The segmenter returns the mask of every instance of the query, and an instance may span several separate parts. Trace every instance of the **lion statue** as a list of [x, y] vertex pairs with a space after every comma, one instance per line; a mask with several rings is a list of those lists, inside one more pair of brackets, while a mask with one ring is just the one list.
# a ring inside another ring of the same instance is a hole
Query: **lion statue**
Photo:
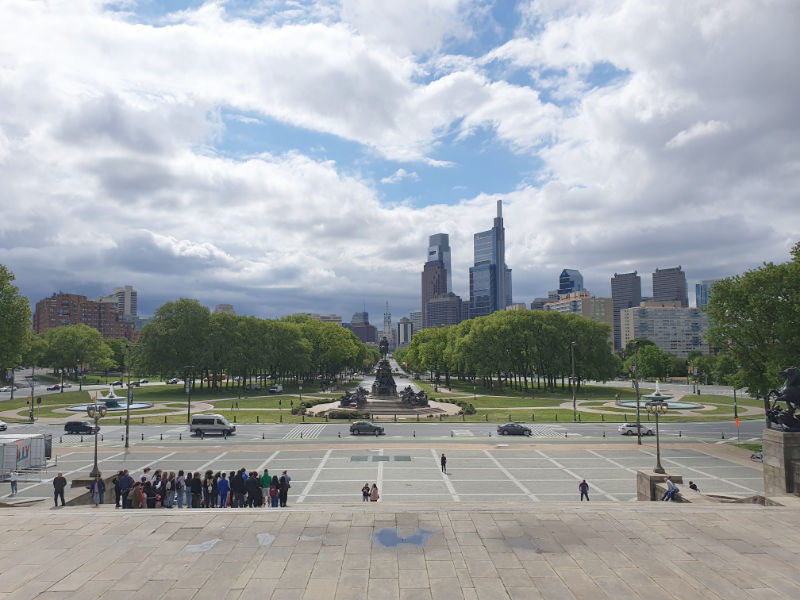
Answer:
[[[772, 406], [767, 412], [771, 428], [787, 431], [800, 431], [800, 420], [795, 416], [795, 412], [800, 408], [800, 369], [793, 367], [788, 367], [779, 373], [785, 378], [784, 385], [777, 391], [770, 392], [770, 398], [773, 402]], [[783, 409], [778, 407], [778, 402], [784, 402], [787, 408]]]

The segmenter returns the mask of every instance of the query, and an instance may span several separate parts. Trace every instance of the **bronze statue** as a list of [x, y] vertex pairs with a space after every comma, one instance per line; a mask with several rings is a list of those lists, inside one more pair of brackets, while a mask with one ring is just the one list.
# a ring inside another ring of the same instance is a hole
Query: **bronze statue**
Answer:
[[[388, 396], [397, 397], [396, 383], [393, 378], [390, 365], [388, 360], [384, 358], [379, 362], [374, 382], [372, 388], [372, 394], [378, 396]], [[381, 342], [385, 341], [385, 337]]]
[[388, 354], [389, 350], [389, 344], [387, 339], [384, 335], [379, 342], [379, 349], [382, 359], [385, 359]]
[[[767, 417], [770, 428], [782, 431], [800, 431], [800, 419], [794, 414], [800, 407], [800, 370], [795, 367], [788, 367], [779, 373], [785, 377], [785, 382], [780, 390], [770, 392], [769, 398], [774, 402], [767, 412]], [[782, 409], [778, 407], [778, 402], [786, 403], [786, 408]]]

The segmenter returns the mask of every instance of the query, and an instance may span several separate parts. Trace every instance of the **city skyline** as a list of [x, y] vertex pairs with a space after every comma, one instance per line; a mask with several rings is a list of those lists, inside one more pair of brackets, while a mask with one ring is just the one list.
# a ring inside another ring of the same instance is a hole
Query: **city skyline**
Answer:
[[10, 0], [0, 3], [0, 210], [0, 257], [32, 304], [59, 291], [96, 298], [123, 284], [138, 290], [138, 314], [148, 316], [164, 302], [193, 297], [205, 305], [232, 304], [238, 314], [275, 317], [298, 312], [347, 315], [362, 309], [379, 316], [388, 300], [397, 318], [419, 309], [419, 268], [430, 235], [449, 234], [453, 293], [468, 299], [474, 233], [484, 231], [498, 200], [503, 202], [506, 262], [514, 268], [513, 302], [529, 302], [555, 288], [564, 267], [579, 270], [591, 294], [608, 297], [612, 273], [640, 272], [644, 297], [652, 294], [650, 275], [655, 269], [683, 265], [689, 290], [699, 282], [739, 274], [766, 261], [784, 262], [800, 234], [798, 120], [800, 82], [785, 75], [798, 70], [795, 34], [800, 27], [800, 9], [790, 1], [635, 3], [621, 1], [501, 3], [411, 0], [402, 4], [351, 0], [249, 5], [239, 2], [38, 3]]

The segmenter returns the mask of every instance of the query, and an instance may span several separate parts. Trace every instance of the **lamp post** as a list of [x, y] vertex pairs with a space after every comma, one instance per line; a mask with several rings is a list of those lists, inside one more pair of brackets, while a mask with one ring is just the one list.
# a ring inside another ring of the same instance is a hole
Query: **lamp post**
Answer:
[[655, 473], [664, 474], [666, 470], [661, 466], [660, 457], [660, 443], [659, 420], [659, 416], [666, 413], [668, 409], [668, 405], [666, 402], [654, 400], [654, 401], [647, 402], [645, 406], [648, 413], [654, 415], [656, 420], [656, 431], [657, 453], [657, 462], [655, 467], [653, 470]]
[[636, 397], [636, 414], [637, 436], [637, 446], [642, 444], [641, 436], [640, 405], [640, 392], [638, 378], [638, 354], [639, 344], [637, 340], [636, 345], [636, 349], [635, 360], [633, 368], [634, 382]]
[[192, 381], [189, 379], [193, 377], [192, 371], [193, 369], [193, 365], [188, 365], [184, 367], [185, 375], [184, 381], [185, 383], [185, 392], [187, 395], [187, 424], [191, 425], [191, 385]]
[[302, 404], [302, 393], [303, 387], [301, 382], [299, 385], [299, 392], [300, 400], [300, 404]]
[[574, 351], [577, 342], [572, 341], [570, 345], [571, 357], [571, 373], [572, 371], [571, 380], [572, 395], [573, 411], [573, 422], [577, 422], [576, 397], [575, 367]]
[[[133, 389], [131, 385], [130, 378], [130, 345], [126, 343], [126, 363], [125, 365], [128, 373], [127, 382], [127, 395], [126, 412], [125, 435], [125, 448], [129, 448], [129, 436], [130, 414], [130, 408], [133, 398]], [[124, 380], [124, 376], [121, 372], [121, 376]]]
[[87, 405], [87, 415], [94, 420], [95, 437], [94, 450], [94, 465], [90, 475], [91, 478], [95, 478], [101, 474], [98, 466], [98, 442], [99, 420], [106, 415], [107, 409], [105, 404], [97, 404], [95, 396], [95, 403]]

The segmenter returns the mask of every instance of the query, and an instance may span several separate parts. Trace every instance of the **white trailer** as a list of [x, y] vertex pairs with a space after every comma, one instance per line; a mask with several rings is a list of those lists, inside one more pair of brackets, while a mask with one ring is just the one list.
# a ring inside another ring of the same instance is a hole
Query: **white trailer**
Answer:
[[48, 459], [51, 455], [52, 439], [51, 434], [1, 434], [0, 439], [0, 479], [6, 479], [11, 472], [46, 468]]

